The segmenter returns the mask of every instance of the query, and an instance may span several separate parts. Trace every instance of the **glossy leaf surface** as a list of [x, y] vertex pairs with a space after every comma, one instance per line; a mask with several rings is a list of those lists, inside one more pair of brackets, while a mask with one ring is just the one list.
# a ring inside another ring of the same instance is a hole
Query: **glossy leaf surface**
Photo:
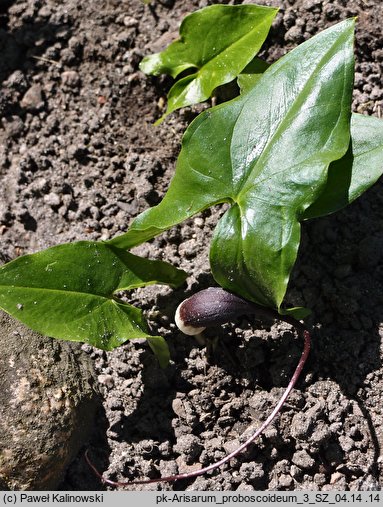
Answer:
[[157, 75], [165, 73], [175, 78], [185, 70], [192, 69], [192, 73], [182, 78], [175, 83], [168, 94], [168, 106], [164, 117], [176, 109], [207, 100], [212, 94], [215, 88], [234, 79], [256, 55], [266, 38], [278, 9], [254, 5], [240, 5], [236, 6], [222, 5], [213, 5], [195, 12], [185, 17], [180, 28], [180, 39], [174, 42], [162, 52], [144, 58], [140, 65], [140, 69], [145, 73]]
[[351, 120], [351, 139], [349, 148], [345, 156], [330, 165], [327, 182], [318, 199], [304, 212], [303, 219], [314, 218], [330, 214], [341, 209], [351, 203], [375, 183], [383, 173], [383, 120], [354, 113]]
[[[345, 207], [359, 197], [375, 183], [383, 173], [383, 121], [377, 118], [358, 114], [351, 114], [351, 135], [350, 144], [346, 154], [342, 158], [331, 163], [328, 172], [328, 180], [317, 200], [304, 212], [303, 219], [309, 219], [324, 216], [335, 212]], [[268, 63], [256, 57], [243, 71], [237, 79], [241, 94], [248, 93], [268, 67]]]
[[0, 267], [0, 307], [13, 316], [38, 332], [54, 337], [74, 341], [83, 341], [105, 350], [110, 350], [132, 338], [149, 338], [155, 340], [164, 358], [167, 352], [162, 337], [151, 337], [141, 310], [123, 302], [115, 296], [116, 292], [157, 283], [179, 285], [185, 280], [186, 274], [163, 262], [145, 259], [103, 243], [82, 241], [75, 243], [60, 245], [35, 254], [24, 256]]
[[237, 77], [237, 82], [240, 89], [240, 93], [242, 94], [246, 93], [251, 90], [262, 75], [270, 66], [267, 62], [259, 58], [254, 58], [243, 70]]
[[202, 113], [186, 131], [174, 178], [162, 203], [138, 216], [126, 234], [112, 240], [112, 244], [127, 248], [146, 240], [177, 223], [214, 204], [227, 202], [232, 205], [218, 223], [211, 246], [211, 265], [216, 280], [225, 288], [263, 305], [279, 308], [285, 293], [290, 273], [296, 258], [300, 237], [300, 221], [304, 212], [319, 196], [326, 182], [329, 163], [344, 156], [348, 146], [353, 67], [353, 20], [345, 20], [304, 43], [271, 66], [257, 81], [253, 88], [238, 98]]

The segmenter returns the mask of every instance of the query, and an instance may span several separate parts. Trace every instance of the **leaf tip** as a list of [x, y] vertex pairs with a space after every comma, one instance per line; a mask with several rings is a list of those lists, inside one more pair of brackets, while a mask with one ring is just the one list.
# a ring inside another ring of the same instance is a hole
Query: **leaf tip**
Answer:
[[168, 107], [163, 115], [152, 124], [154, 126], [158, 126], [175, 110], [173, 109], [169, 109], [169, 107]]
[[142, 72], [146, 74], [157, 75], [160, 73], [161, 67], [161, 54], [159, 53], [153, 53], [155, 54], [145, 56], [141, 61], [139, 64], [139, 68]]
[[164, 120], [166, 118], [167, 114], [166, 113], [163, 115], [152, 124], [155, 127], [159, 126]]
[[294, 307], [292, 308], [287, 308], [283, 309], [281, 308], [280, 307], [279, 312], [281, 315], [285, 315], [293, 317], [298, 320], [303, 320], [307, 317], [312, 313], [311, 309], [303, 307]]

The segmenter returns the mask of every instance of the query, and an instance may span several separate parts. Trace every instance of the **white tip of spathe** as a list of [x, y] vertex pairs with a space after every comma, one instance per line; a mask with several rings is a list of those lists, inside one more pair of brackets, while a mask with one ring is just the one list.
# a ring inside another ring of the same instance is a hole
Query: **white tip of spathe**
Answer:
[[175, 315], [175, 322], [180, 331], [187, 335], [192, 336], [197, 335], [204, 331], [207, 328], [203, 327], [195, 327], [190, 325], [186, 325], [182, 319], [181, 318], [180, 313], [180, 309], [183, 304], [182, 302], [177, 308]]

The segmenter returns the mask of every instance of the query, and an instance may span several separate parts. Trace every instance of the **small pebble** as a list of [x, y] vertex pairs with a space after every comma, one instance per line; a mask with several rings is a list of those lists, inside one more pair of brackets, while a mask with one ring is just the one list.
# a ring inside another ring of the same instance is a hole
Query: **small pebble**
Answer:
[[38, 112], [44, 108], [44, 101], [42, 89], [39, 84], [35, 84], [30, 87], [27, 91], [22, 99], [20, 104], [22, 108], [32, 112]]
[[73, 88], [77, 87], [80, 83], [80, 78], [79, 73], [73, 70], [69, 70], [62, 73], [61, 76], [62, 83], [67, 86]]
[[114, 386], [114, 380], [112, 376], [112, 375], [105, 374], [101, 374], [98, 376], [98, 380], [100, 384], [104, 385], [109, 389], [113, 388]]
[[315, 464], [315, 460], [304, 450], [300, 450], [300, 451], [295, 452], [292, 458], [293, 463], [295, 464], [302, 469], [309, 469], [313, 468]]
[[61, 203], [61, 196], [56, 193], [52, 192], [48, 194], [43, 197], [44, 203], [45, 203], [53, 207], [58, 207]]

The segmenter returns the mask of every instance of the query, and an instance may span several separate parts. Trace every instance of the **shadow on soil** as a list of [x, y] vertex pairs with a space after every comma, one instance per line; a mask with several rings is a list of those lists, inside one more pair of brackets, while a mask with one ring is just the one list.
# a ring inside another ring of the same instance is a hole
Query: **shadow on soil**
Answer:
[[[373, 475], [380, 452], [379, 444], [371, 417], [357, 393], [363, 386], [367, 375], [381, 367], [379, 326], [381, 322], [383, 270], [361, 270], [356, 260], [358, 244], [350, 245], [350, 239], [334, 238], [333, 251], [346, 250], [355, 263], [346, 277], [334, 276], [333, 271], [338, 269], [337, 263], [329, 261], [319, 279], [315, 283], [319, 289], [320, 304], [315, 296], [311, 301], [309, 297], [303, 302], [306, 306], [319, 309], [312, 316], [308, 325], [313, 328], [312, 352], [304, 371], [311, 377], [310, 382], [323, 379], [335, 381], [345, 396], [356, 401], [367, 423], [374, 452], [374, 462], [370, 470]], [[250, 380], [249, 388], [261, 387], [267, 391], [273, 388], [286, 386], [301, 354], [302, 341], [297, 339], [294, 332], [283, 328], [280, 335], [270, 334], [269, 338], [254, 336], [244, 344], [241, 335], [242, 331], [247, 331], [247, 335], [257, 328], [256, 324], [244, 318], [241, 322], [229, 324], [223, 328], [207, 331], [206, 336], [211, 345], [206, 348], [206, 364], [215, 364], [233, 376]], [[148, 438], [163, 442], [167, 440], [175, 442], [172, 404], [177, 392], [187, 392], [195, 387], [182, 378], [181, 372], [188, 367], [184, 358], [188, 358], [193, 348], [200, 347], [193, 338], [177, 334], [177, 346], [171, 346], [175, 364], [164, 371], [159, 369], [148, 353], [144, 359], [145, 368], [143, 378], [145, 388], [136, 411], [124, 420], [121, 438], [136, 442]], [[192, 294], [176, 291], [174, 295], [173, 308], [167, 312], [169, 319], [173, 319], [175, 306]], [[355, 306], [355, 294], [368, 295], [369, 309], [365, 315], [363, 309]], [[311, 258], [315, 262], [317, 246], [314, 241], [305, 253], [306, 262]], [[212, 278], [201, 277], [199, 289], [212, 285]], [[325, 225], [333, 228], [342, 225], [325, 218]], [[160, 309], [170, 303], [160, 296], [158, 302]], [[298, 383], [298, 388], [305, 389], [304, 374]], [[317, 231], [309, 226], [306, 235], [315, 235]], [[193, 428], [193, 433], [198, 434], [198, 425]], [[270, 328], [263, 327], [264, 331], [270, 333]], [[353, 209], [350, 217], [346, 216], [352, 222]]]

